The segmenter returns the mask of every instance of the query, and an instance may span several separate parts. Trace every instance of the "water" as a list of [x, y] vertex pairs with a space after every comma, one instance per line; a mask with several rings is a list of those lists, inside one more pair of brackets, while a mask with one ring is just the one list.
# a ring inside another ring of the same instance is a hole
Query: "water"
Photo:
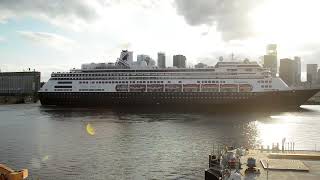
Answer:
[[15, 169], [29, 168], [29, 179], [164, 179], [204, 179], [204, 170], [208, 165], [208, 155], [211, 151], [213, 143], [241, 144], [248, 147], [252, 147], [259, 144], [270, 145], [274, 142], [281, 142], [282, 137], [286, 137], [287, 141], [294, 141], [297, 149], [306, 149], [313, 150], [320, 147], [320, 106], [304, 106], [301, 110], [294, 112], [279, 112], [273, 113], [263, 112], [239, 112], [235, 113], [217, 112], [206, 113], [202, 112], [189, 113], [178, 111], [167, 111], [156, 112], [141, 110], [120, 109], [56, 108], [42, 107], [38, 104], [26, 105], [0, 105], [0, 163], [6, 164]]

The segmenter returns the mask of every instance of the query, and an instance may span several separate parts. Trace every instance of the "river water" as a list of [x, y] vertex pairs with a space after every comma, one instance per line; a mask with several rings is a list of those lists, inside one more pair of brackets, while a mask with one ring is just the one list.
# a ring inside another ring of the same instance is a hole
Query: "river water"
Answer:
[[0, 105], [0, 162], [16, 169], [29, 168], [29, 179], [149, 179], [204, 179], [204, 170], [208, 165], [208, 155], [211, 151], [213, 143], [236, 144], [251, 147], [258, 145], [270, 145], [274, 142], [280, 142], [285, 136], [287, 141], [295, 142], [295, 148], [309, 150], [320, 149], [320, 106], [303, 106], [298, 111], [284, 112], [196, 112], [170, 111], [120, 109], [66, 108], [43, 107], [39, 104], [23, 104], [19, 105]]

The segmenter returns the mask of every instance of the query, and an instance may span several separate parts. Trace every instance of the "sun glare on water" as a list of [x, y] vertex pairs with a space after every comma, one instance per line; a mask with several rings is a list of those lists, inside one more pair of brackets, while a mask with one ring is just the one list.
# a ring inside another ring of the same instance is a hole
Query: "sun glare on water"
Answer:
[[89, 123], [86, 125], [86, 131], [88, 134], [93, 136], [94, 134], [95, 136], [95, 130], [93, 126]]
[[282, 139], [285, 138], [289, 141], [290, 141], [294, 140], [290, 138], [294, 137], [294, 128], [289, 124], [291, 123], [295, 123], [299, 122], [301, 118], [292, 114], [286, 114], [282, 115], [270, 116], [272, 122], [257, 122], [256, 127], [257, 125], [259, 139], [260, 143], [265, 146], [265, 147], [269, 145], [271, 147], [273, 142], [274, 143], [281, 143]]

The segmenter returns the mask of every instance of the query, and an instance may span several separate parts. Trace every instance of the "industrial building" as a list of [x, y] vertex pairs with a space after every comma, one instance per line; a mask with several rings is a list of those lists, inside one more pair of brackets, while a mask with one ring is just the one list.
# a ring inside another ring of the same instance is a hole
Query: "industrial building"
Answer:
[[21, 98], [30, 97], [33, 99], [37, 99], [37, 93], [40, 88], [40, 72], [33, 71], [30, 71], [26, 72], [1, 72], [0, 75], [0, 102], [2, 101], [7, 102], [5, 101], [10, 101], [10, 99], [16, 99], [12, 101], [21, 101]]

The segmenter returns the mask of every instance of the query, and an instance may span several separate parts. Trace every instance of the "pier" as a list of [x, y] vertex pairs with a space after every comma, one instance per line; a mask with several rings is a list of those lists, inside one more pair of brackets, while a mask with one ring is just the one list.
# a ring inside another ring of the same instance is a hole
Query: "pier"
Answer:
[[[289, 152], [269, 153], [268, 151], [254, 150], [249, 150], [249, 153], [241, 158], [241, 162], [247, 162], [248, 157], [252, 157], [256, 159], [256, 168], [260, 169], [260, 174], [255, 178], [258, 179], [284, 180], [304, 179], [313, 180], [320, 179], [320, 152], [310, 151], [298, 151], [287, 153]], [[242, 175], [245, 175], [245, 171], [246, 167], [244, 165], [242, 171], [240, 171]]]
[[301, 179], [316, 180], [320, 179], [320, 151], [290, 150], [281, 150], [275, 147], [272, 150], [268, 149], [256, 149], [246, 150], [244, 154], [240, 155], [241, 149], [235, 149], [221, 148], [221, 145], [218, 150], [209, 156], [209, 168], [205, 172], [205, 180], [219, 180], [218, 176], [223, 180], [227, 180], [231, 179], [235, 180], [246, 179], [252, 179], [289, 180]]

